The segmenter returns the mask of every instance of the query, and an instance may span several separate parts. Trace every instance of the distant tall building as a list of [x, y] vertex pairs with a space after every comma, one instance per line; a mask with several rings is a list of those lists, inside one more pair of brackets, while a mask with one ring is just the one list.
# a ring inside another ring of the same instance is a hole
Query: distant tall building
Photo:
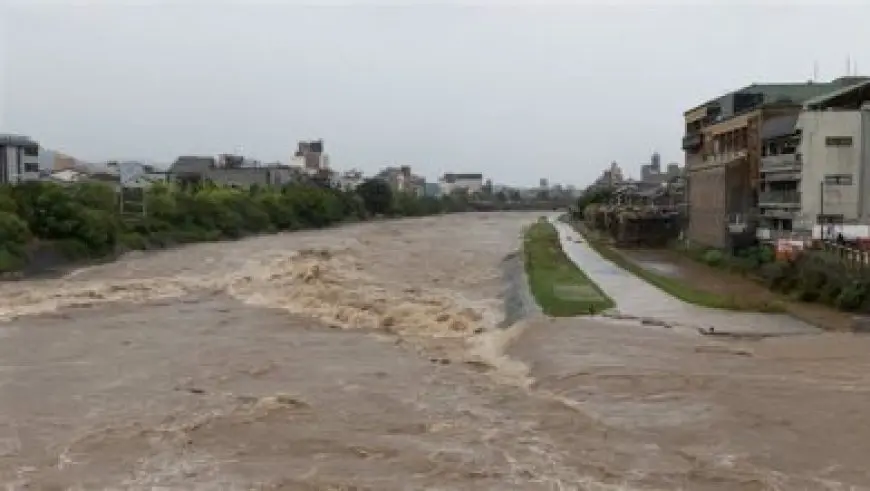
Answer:
[[617, 162], [613, 161], [610, 165], [608, 169], [604, 170], [600, 176], [596, 180], [593, 184], [593, 186], [600, 187], [611, 187], [622, 183], [624, 180], [623, 172]]
[[298, 142], [298, 147], [294, 157], [302, 160], [304, 168], [308, 170], [318, 170], [325, 167], [324, 162], [324, 147], [323, 140], [315, 140], [313, 141], [302, 141]]
[[661, 157], [658, 152], [654, 152], [650, 158], [650, 163], [648, 164], [641, 165], [641, 181], [646, 182], [656, 182], [661, 181], [663, 177], [661, 163]]
[[542, 189], [548, 189], [549, 187], [549, 182], [547, 178], [541, 178], [539, 181], [539, 187]]
[[651, 157], [650, 165], [652, 170], [657, 173], [661, 171], [661, 157], [658, 152], [654, 152]]
[[624, 178], [623, 173], [621, 168], [616, 161], [612, 161], [610, 168], [610, 180], [611, 184], [615, 184], [623, 182]]
[[305, 173], [309, 175], [315, 175], [322, 172], [329, 172], [330, 167], [329, 162], [329, 156], [325, 153], [323, 140], [302, 141], [299, 141], [297, 150], [291, 160], [291, 165], [303, 168]]

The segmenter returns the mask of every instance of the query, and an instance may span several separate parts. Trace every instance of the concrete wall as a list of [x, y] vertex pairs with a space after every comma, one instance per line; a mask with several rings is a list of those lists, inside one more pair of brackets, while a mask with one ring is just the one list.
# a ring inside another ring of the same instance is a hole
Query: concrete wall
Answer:
[[[817, 223], [817, 215], [822, 212], [826, 215], [841, 214], [846, 221], [855, 221], [869, 216], [859, 208], [861, 182], [866, 172], [860, 170], [868, 164], [862, 150], [863, 140], [861, 111], [805, 111], [800, 115], [797, 125], [802, 131], [800, 150], [802, 157], [802, 177], [800, 185], [802, 204], [800, 223], [802, 229]], [[826, 175], [852, 175], [852, 185], [823, 184]], [[828, 146], [825, 140], [829, 137], [852, 137], [852, 146]]]
[[688, 182], [689, 222], [687, 233], [689, 240], [703, 246], [722, 248], [727, 246], [727, 203], [726, 168], [719, 166], [691, 172], [687, 177]]

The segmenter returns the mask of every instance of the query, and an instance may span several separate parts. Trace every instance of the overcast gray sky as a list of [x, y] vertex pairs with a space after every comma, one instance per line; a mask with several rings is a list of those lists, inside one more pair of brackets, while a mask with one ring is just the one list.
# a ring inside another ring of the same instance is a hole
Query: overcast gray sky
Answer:
[[360, 167], [369, 172], [387, 164], [408, 164], [431, 179], [446, 171], [480, 171], [497, 182], [534, 185], [540, 177], [577, 186], [587, 184], [613, 159], [634, 175], [653, 150], [661, 151], [664, 162], [681, 161], [682, 111], [721, 93], [755, 81], [798, 81], [810, 78], [817, 60], [821, 80], [845, 74], [847, 54], [857, 60], [859, 71], [870, 74], [870, 2], [865, 6], [778, 6], [641, 5], [433, 6], [345, 6], [180, 2], [148, 5], [18, 3], [0, 14], [0, 131], [28, 134], [47, 146], [87, 160], [136, 159], [170, 162], [179, 154], [238, 152], [264, 160], [288, 160], [298, 139], [323, 137], [336, 168]]

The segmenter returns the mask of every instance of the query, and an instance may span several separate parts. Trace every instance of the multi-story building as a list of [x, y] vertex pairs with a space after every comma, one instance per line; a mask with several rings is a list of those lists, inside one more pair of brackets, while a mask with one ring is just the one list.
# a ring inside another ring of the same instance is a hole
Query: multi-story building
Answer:
[[785, 236], [807, 237], [811, 235], [818, 236], [831, 225], [870, 225], [870, 113], [870, 81], [864, 81], [811, 99], [805, 102], [799, 115], [782, 128], [780, 132], [788, 135], [766, 140], [762, 162], [762, 193], [759, 201], [760, 215], [758, 238], [764, 240]]
[[14, 184], [26, 180], [39, 179], [39, 143], [25, 136], [6, 134], [0, 134], [0, 184]]
[[758, 220], [756, 234], [757, 238], [764, 240], [791, 234], [795, 226], [795, 220], [800, 208], [800, 189], [801, 163], [798, 148], [800, 137], [796, 125], [799, 114], [786, 114], [769, 120], [760, 134], [761, 145], [760, 177], [758, 199]]
[[332, 187], [346, 191], [351, 191], [355, 189], [364, 182], [365, 178], [363, 172], [357, 169], [353, 169], [342, 173], [334, 173]]
[[446, 173], [439, 181], [442, 193], [449, 194], [462, 191], [468, 194], [475, 194], [480, 192], [483, 187], [483, 175], [479, 173]]
[[271, 166], [257, 167], [241, 165], [245, 161], [241, 157], [222, 155], [217, 158], [209, 156], [181, 156], [172, 165], [166, 174], [173, 181], [186, 184], [209, 182], [220, 185], [245, 187], [253, 185], [268, 186], [282, 186], [295, 181], [296, 177], [292, 168], [288, 166]]
[[651, 182], [661, 175], [661, 170], [660, 155], [656, 152], [651, 155], [650, 164], [641, 164], [641, 181], [647, 182]]
[[[726, 247], [754, 239], [754, 230], [763, 192], [786, 192], [785, 183], [762, 188], [761, 162], [765, 154], [763, 141], [770, 143], [789, 137], [788, 122], [796, 117], [805, 101], [864, 80], [859, 77], [844, 77], [828, 83], [754, 84], [709, 101], [684, 113], [686, 131], [682, 144], [686, 157], [686, 180], [688, 188], [688, 220], [687, 237], [698, 244], [714, 247]], [[780, 195], [764, 195], [764, 200]]]
[[412, 174], [410, 166], [401, 166], [399, 167], [388, 167], [379, 172], [375, 177], [388, 183], [392, 190], [396, 192], [410, 193], [422, 197], [425, 193], [425, 178]]
[[650, 159], [650, 164], [641, 164], [641, 182], [645, 184], [664, 184], [682, 175], [682, 168], [677, 163], [670, 163], [667, 168], [663, 170], [661, 166], [661, 158], [659, 153], [655, 152]]
[[607, 170], [606, 168], [590, 187], [595, 188], [611, 188], [622, 184], [625, 180], [621, 167], [619, 166], [617, 162], [613, 161]]
[[796, 125], [800, 135], [798, 154], [801, 165], [801, 179], [798, 187], [801, 206], [798, 221], [800, 228], [806, 229], [813, 225], [832, 224], [870, 224], [870, 80], [807, 101]]
[[310, 141], [299, 141], [297, 148], [292, 160], [292, 165], [298, 166], [304, 169], [307, 174], [311, 175], [315, 175], [326, 169], [329, 169], [329, 158], [324, 149], [324, 144], [323, 140], [314, 140]]

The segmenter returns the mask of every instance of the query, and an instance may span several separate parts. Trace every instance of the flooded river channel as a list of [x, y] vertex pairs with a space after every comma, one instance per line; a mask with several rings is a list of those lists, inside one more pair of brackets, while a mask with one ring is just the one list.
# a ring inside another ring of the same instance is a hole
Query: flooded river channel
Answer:
[[[853, 334], [823, 334], [784, 316], [737, 316], [670, 303], [659, 292], [607, 268], [609, 264], [580, 244], [568, 251], [616, 299], [623, 314], [665, 319], [674, 329], [626, 319], [547, 319], [533, 313], [504, 330], [505, 304], [517, 301], [504, 272], [515, 271], [521, 228], [537, 218], [531, 213], [460, 215], [363, 224], [131, 255], [117, 262], [80, 270], [61, 278], [0, 284], [0, 480], [7, 489], [253, 490], [870, 490], [870, 340]], [[750, 331], [796, 334], [757, 341], [731, 341], [700, 336], [690, 326], [731, 326]]]

